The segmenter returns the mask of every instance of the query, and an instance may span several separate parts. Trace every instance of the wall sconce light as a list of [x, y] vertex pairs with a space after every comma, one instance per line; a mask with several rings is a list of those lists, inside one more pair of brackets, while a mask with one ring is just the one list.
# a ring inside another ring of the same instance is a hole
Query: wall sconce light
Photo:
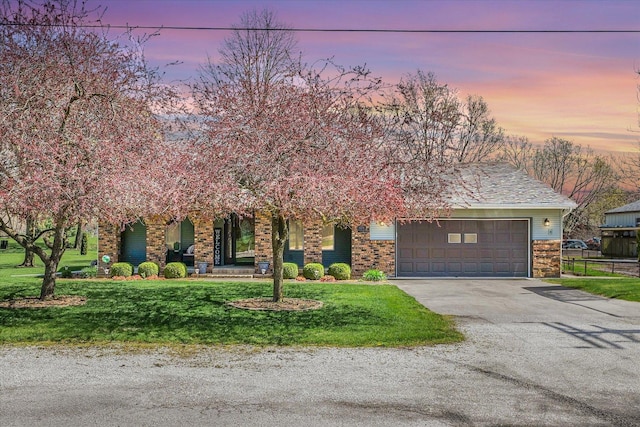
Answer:
[[545, 218], [543, 222], [544, 226], [546, 227], [550, 226], [550, 220], [547, 218]]

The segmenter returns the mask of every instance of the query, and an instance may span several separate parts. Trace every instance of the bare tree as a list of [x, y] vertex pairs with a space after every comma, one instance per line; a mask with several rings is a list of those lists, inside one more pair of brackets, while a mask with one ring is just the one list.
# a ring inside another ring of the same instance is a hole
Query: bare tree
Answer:
[[457, 158], [460, 163], [475, 163], [495, 159], [499, 154], [505, 143], [505, 137], [503, 129], [498, 126], [495, 118], [491, 117], [489, 108], [486, 102], [481, 96], [469, 95], [461, 113], [462, 118], [459, 131], [458, 131], [457, 144], [454, 148]]
[[543, 147], [535, 147], [523, 138], [513, 138], [508, 140], [501, 158], [515, 166], [526, 171], [530, 175], [552, 187], [556, 191], [574, 200], [579, 205], [565, 219], [564, 226], [566, 233], [570, 234], [589, 222], [587, 212], [590, 205], [617, 186], [618, 177], [612, 165], [610, 158], [596, 154], [590, 149], [577, 145], [570, 141], [555, 137], [546, 140]]

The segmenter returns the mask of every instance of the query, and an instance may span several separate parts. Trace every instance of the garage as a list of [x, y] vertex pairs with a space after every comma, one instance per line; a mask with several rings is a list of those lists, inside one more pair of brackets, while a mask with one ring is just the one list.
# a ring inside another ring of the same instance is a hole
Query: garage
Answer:
[[397, 276], [402, 277], [528, 277], [530, 268], [530, 231], [529, 219], [481, 220], [477, 219], [461, 220], [454, 219], [436, 222], [414, 221], [398, 224], [397, 241]]

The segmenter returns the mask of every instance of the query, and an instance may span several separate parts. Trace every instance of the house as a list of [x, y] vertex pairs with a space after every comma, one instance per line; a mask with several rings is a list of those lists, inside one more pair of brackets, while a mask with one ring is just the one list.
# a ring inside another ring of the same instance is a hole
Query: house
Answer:
[[[475, 184], [472, 196], [465, 199], [451, 199], [454, 209], [450, 217], [431, 222], [417, 219], [399, 219], [391, 224], [358, 224], [348, 228], [323, 223], [319, 220], [290, 223], [290, 238], [285, 250], [285, 261], [295, 262], [301, 266], [309, 262], [319, 262], [326, 266], [333, 262], [345, 262], [351, 265], [354, 276], [362, 275], [368, 269], [375, 268], [395, 277], [560, 277], [562, 218], [577, 205], [544, 184], [507, 165], [492, 163], [469, 165], [462, 176]], [[213, 221], [203, 220], [194, 215], [177, 224], [162, 218], [145, 219], [121, 231], [121, 227], [99, 224], [100, 256], [109, 255], [112, 261], [128, 261], [136, 265], [145, 260], [154, 261], [162, 266], [173, 260], [183, 260], [195, 265], [207, 261], [207, 271], [229, 265], [249, 265], [257, 271], [257, 262], [272, 260], [270, 218], [259, 213], [252, 218], [233, 216]]]
[[605, 212], [605, 224], [600, 226], [601, 232], [601, 254], [612, 257], [631, 257], [635, 258], [638, 256], [636, 236], [640, 226], [640, 200]]

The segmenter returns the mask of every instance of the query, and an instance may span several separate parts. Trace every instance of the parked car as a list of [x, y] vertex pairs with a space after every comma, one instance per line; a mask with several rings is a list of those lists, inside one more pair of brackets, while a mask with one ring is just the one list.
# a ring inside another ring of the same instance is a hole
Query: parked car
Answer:
[[584, 242], [587, 244], [588, 249], [593, 250], [600, 250], [601, 246], [601, 239], [597, 237], [593, 237]]
[[567, 239], [563, 241], [562, 248], [565, 249], [588, 249], [588, 248], [587, 244], [583, 241], [578, 239]]

